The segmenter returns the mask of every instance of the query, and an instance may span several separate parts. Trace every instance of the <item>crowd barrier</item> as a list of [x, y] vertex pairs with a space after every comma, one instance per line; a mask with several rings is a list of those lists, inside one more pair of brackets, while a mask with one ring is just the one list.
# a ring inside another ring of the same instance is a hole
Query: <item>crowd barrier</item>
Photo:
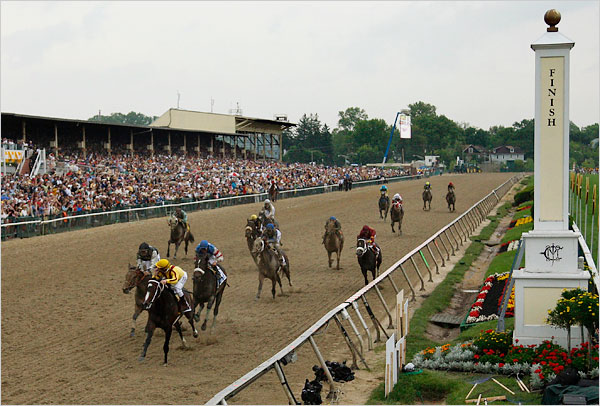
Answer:
[[[96, 227], [111, 224], [135, 221], [152, 218], [168, 216], [176, 207], [180, 207], [189, 212], [200, 210], [205, 210], [243, 204], [260, 202], [267, 197], [267, 193], [258, 193], [245, 195], [226, 197], [216, 199], [196, 200], [166, 201], [160, 205], [148, 207], [144, 206], [133, 206], [118, 210], [108, 211], [98, 211], [84, 214], [47, 216], [47, 218], [37, 217], [24, 217], [3, 219], [1, 227], [1, 239], [18, 238], [24, 238], [35, 236]], [[320, 186], [280, 191], [277, 199], [305, 196], [339, 191], [338, 185], [325, 185]], [[364, 187], [383, 183], [380, 179], [353, 182], [352, 187]], [[386, 182], [396, 182], [421, 178], [424, 175], [407, 176], [386, 178]]]
[[[366, 366], [363, 355], [365, 348], [364, 341], [367, 340], [366, 350], [373, 350], [373, 342], [379, 339], [381, 334], [388, 335], [367, 301], [367, 292], [373, 292], [385, 311], [384, 317], [388, 318], [388, 328], [393, 328], [392, 309], [385, 300], [379, 285], [385, 281], [389, 282], [395, 293], [399, 292], [398, 286], [392, 277], [398, 274], [406, 281], [412, 296], [411, 300], [416, 300], [416, 288], [423, 292], [426, 280], [433, 283], [433, 272], [439, 273], [439, 268], [445, 266], [450, 257], [455, 255], [457, 250], [468, 241], [469, 237], [483, 221], [504, 195], [522, 176], [516, 175], [508, 180], [479, 201], [453, 221], [441, 229], [421, 244], [392, 265], [375, 279], [339, 305], [328, 312], [287, 346], [211, 398], [206, 404], [219, 404], [226, 405], [227, 401], [273, 368], [291, 405], [297, 402], [287, 383], [283, 369], [294, 356], [295, 350], [307, 342], [310, 344], [320, 365], [324, 370], [329, 387], [328, 398], [335, 398], [337, 391], [336, 384], [330, 374], [320, 350], [314, 339], [314, 334], [333, 320], [339, 326], [353, 358], [353, 364], [359, 357]], [[372, 327], [368, 327], [360, 310], [360, 302], [372, 322]], [[360, 345], [354, 345], [347, 331], [353, 331]], [[349, 311], [353, 310], [359, 323], [355, 323]], [[343, 320], [349, 323], [346, 330], [343, 326]], [[413, 282], [420, 285], [418, 288]]]

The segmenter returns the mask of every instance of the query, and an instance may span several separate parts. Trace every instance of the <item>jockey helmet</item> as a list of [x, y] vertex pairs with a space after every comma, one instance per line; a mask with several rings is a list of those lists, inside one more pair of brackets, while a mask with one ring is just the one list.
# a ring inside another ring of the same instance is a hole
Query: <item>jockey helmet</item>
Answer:
[[429, 180], [428, 182], [427, 180], [426, 185], [429, 186], [430, 184]]
[[257, 218], [257, 215], [253, 214], [254, 215], [251, 215], [249, 219], [252, 220], [257, 220], [258, 216]]
[[337, 220], [336, 217], [332, 216], [331, 215], [330, 220], [336, 221]]
[[265, 199], [264, 203], [266, 204], [270, 204], [272, 202], [268, 199]]
[[370, 227], [368, 225], [364, 225], [361, 231], [361, 232], [365, 232], [365, 233], [370, 231]]
[[448, 186], [454, 186], [452, 182], [449, 182]]
[[385, 191], [383, 190], [387, 190], [387, 186], [383, 185], [384, 186], [381, 186], [380, 190]]
[[145, 242], [144, 242], [140, 244], [139, 248], [140, 252], [142, 250], [148, 250], [150, 249], [149, 245]]
[[395, 200], [402, 200], [400, 195], [397, 193], [393, 196], [394, 201]]
[[202, 240], [198, 246], [199, 251], [200, 250], [204, 249], [208, 249], [208, 241], [206, 240]]
[[161, 259], [156, 263], [156, 267], [160, 269], [164, 269], [168, 268], [170, 264], [168, 260], [166, 259]]
[[270, 229], [274, 229], [275, 228], [274, 224], [270, 223], [268, 224], [267, 224], [266, 228]]

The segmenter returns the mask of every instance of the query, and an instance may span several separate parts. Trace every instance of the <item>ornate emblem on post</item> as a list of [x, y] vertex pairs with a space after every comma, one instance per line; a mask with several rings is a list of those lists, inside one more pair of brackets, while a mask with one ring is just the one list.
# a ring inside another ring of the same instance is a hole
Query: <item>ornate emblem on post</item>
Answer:
[[558, 30], [559, 29], [555, 26], [560, 22], [561, 18], [561, 14], [555, 9], [551, 9], [546, 12], [544, 16], [544, 20], [550, 27], [547, 28], [547, 32], [557, 32]]
[[562, 259], [559, 255], [559, 251], [563, 249], [564, 248], [560, 246], [553, 243], [554, 244], [548, 245], [547, 245], [544, 251], [540, 252], [546, 259], [546, 261], [551, 261], [553, 266], [555, 260], [556, 261], [560, 261]]

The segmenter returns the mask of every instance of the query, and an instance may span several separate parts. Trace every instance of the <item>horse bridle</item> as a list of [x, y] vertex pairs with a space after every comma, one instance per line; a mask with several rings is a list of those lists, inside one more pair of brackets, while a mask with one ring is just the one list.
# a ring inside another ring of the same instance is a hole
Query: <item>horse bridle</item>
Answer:
[[[132, 284], [123, 290], [127, 290], [127, 294], [128, 293], [135, 287], [139, 285], [144, 278], [144, 271], [143, 271], [139, 268], [135, 268], [136, 274], [135, 279], [135, 283]], [[134, 269], [129, 269], [132, 270]]]
[[148, 303], [145, 308], [150, 309], [154, 301], [162, 292], [164, 288], [164, 286], [159, 280], [153, 279], [148, 280], [148, 284], [152, 283], [157, 284], [157, 287], [151, 300], [149, 302], [148, 300], [150, 293], [151, 292], [147, 291], [144, 302], [145, 304]]
[[[356, 252], [357, 256], [361, 257], [366, 253], [368, 249], [366, 240], [362, 238], [359, 238], [357, 241], [357, 247]], [[360, 246], [358, 246], [358, 242], [361, 241], [364, 243], [364, 247]]]

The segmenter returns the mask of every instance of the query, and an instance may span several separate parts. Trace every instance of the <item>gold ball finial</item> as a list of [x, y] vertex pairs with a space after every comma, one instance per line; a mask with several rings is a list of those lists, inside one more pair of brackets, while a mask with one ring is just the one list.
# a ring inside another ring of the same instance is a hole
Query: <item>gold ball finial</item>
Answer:
[[550, 27], [547, 28], [547, 32], [557, 32], [558, 30], [559, 29], [555, 26], [560, 22], [561, 18], [561, 14], [555, 9], [551, 9], [546, 12], [544, 16], [544, 20]]

